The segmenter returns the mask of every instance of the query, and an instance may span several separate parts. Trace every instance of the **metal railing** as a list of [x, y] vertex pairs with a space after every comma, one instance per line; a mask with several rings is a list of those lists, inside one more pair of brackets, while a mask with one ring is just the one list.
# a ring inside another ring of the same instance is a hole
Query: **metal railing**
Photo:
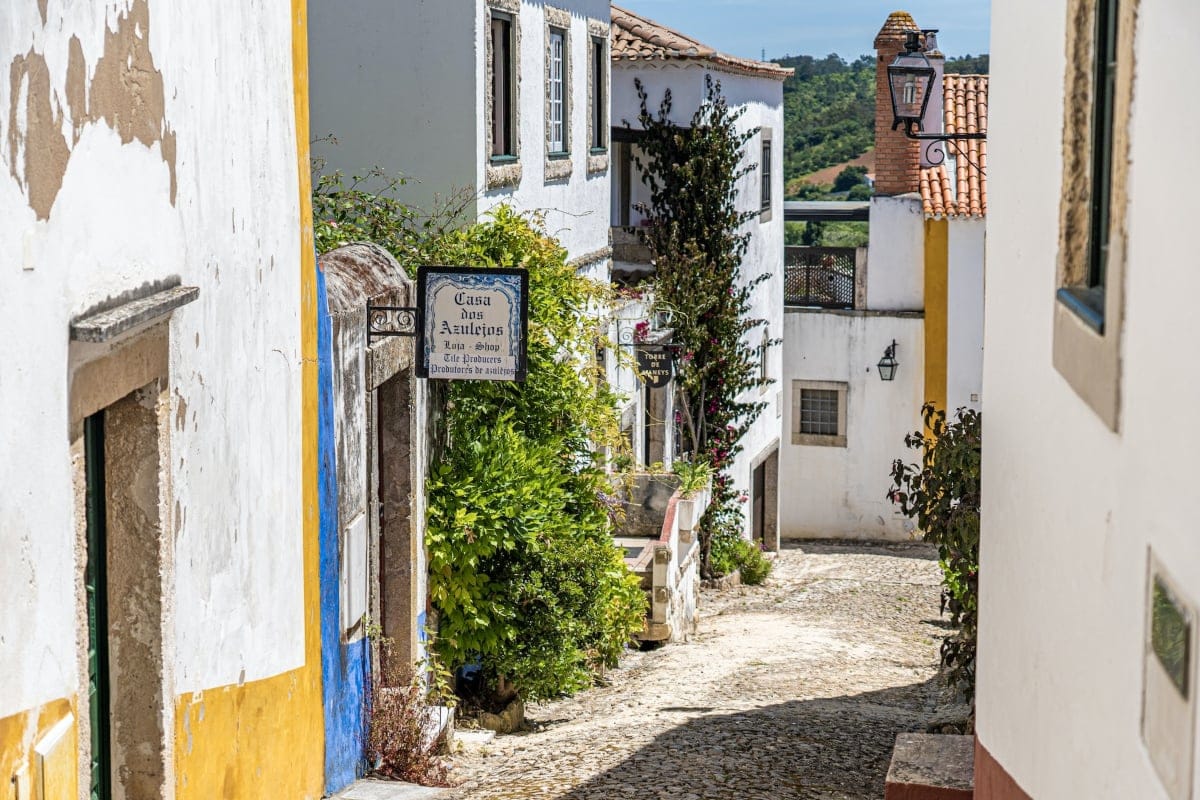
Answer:
[[856, 247], [828, 247], [786, 246], [785, 251], [785, 285], [784, 289], [785, 305], [843, 309], [855, 309], [856, 267]]

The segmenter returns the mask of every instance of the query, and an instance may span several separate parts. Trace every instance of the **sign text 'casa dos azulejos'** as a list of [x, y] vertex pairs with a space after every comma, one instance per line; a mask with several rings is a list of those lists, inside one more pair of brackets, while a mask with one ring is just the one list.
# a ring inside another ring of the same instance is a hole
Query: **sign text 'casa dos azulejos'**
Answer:
[[420, 359], [418, 375], [434, 379], [510, 381], [525, 380], [528, 315], [528, 273], [523, 270], [425, 266], [421, 268], [418, 280], [418, 305], [421, 313], [418, 348]]

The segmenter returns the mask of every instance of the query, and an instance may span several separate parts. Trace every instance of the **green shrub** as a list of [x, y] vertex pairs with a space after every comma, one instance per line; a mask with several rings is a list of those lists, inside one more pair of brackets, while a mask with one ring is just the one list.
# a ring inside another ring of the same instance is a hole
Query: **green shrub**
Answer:
[[736, 570], [740, 570], [742, 583], [749, 585], [758, 585], [765, 581], [773, 566], [772, 562], [767, 559], [758, 545], [742, 537], [741, 532], [742, 521], [740, 511], [717, 508], [713, 516], [713, 523], [716, 527], [713, 537], [710, 563], [714, 574], [719, 576], [729, 574]]
[[913, 433], [905, 437], [905, 446], [922, 452], [921, 464], [906, 464], [897, 459], [892, 467], [893, 488], [888, 494], [906, 516], [916, 519], [925, 541], [937, 544], [943, 578], [942, 605], [959, 631], [943, 640], [941, 658], [949, 680], [972, 699], [974, 694], [977, 632], [981, 470], [981, 415], [977, 411], [959, 408], [952, 422], [947, 422], [946, 413], [927, 403], [923, 408], [926, 431]]
[[530, 273], [529, 374], [525, 383], [454, 382], [447, 385], [441, 456], [427, 484], [430, 594], [439, 615], [438, 653], [449, 664], [479, 663], [486, 692], [475, 701], [495, 709], [510, 698], [509, 685], [528, 701], [557, 696], [589, 686], [597, 668], [612, 664], [644, 621], [646, 598], [612, 540], [606, 453], [618, 458], [622, 451], [616, 405], [608, 385], [591, 368], [595, 345], [602, 332], [593, 310], [606, 302], [608, 289], [580, 276], [566, 262], [565, 252], [526, 218], [500, 207], [491, 220], [448, 235], [438, 242], [439, 263], [525, 267]]

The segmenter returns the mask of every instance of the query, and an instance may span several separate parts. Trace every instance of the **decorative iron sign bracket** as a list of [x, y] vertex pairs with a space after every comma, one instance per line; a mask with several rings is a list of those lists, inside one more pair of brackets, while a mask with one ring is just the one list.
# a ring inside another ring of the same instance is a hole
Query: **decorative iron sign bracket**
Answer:
[[420, 309], [416, 307], [398, 306], [376, 306], [368, 305], [367, 309], [368, 321], [368, 339], [379, 337], [416, 337], [418, 333], [420, 313]]

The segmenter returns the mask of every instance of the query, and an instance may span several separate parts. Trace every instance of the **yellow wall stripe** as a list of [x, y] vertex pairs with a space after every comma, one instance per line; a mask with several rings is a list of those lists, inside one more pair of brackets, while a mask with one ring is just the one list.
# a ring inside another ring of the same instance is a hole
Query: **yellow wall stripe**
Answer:
[[924, 286], [925, 324], [925, 400], [945, 411], [947, 402], [948, 336], [948, 221], [944, 219], [926, 219], [925, 224]]

